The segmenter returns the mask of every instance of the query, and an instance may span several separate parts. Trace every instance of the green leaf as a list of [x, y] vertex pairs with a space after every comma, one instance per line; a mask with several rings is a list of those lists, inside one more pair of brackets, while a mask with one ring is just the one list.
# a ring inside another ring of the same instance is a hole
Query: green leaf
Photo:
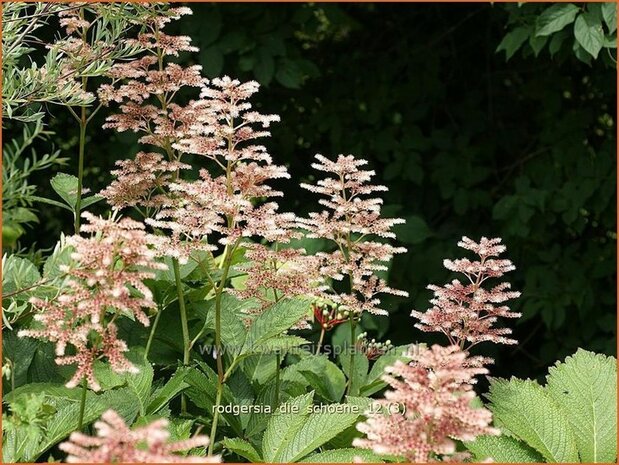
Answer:
[[200, 54], [200, 59], [204, 69], [205, 74], [209, 77], [213, 77], [218, 76], [223, 68], [224, 62], [224, 57], [221, 48], [216, 45], [203, 48]]
[[92, 205], [104, 199], [104, 197], [98, 194], [96, 194], [91, 196], [85, 197], [81, 199], [81, 206], [80, 210], [83, 210]]
[[[136, 415], [138, 410], [138, 405], [136, 397], [128, 388], [116, 390], [108, 391], [98, 396], [93, 394], [87, 396], [84, 413], [84, 424], [88, 424], [95, 420], [106, 410], [111, 408], [118, 412], [128, 423], [132, 422]], [[78, 427], [80, 405], [77, 401], [69, 405], [60, 409], [53, 417], [47, 425], [45, 439], [40, 445], [39, 450], [36, 457], [31, 458], [35, 460], [44, 452], [65, 438]]]
[[224, 447], [240, 456], [245, 458], [253, 463], [259, 463], [263, 461], [258, 451], [254, 447], [254, 446], [247, 441], [240, 438], [225, 438], [223, 441]]
[[[2, 274], [2, 288], [3, 294], [7, 294], [30, 287], [37, 283], [41, 278], [40, 274], [37, 268], [33, 263], [26, 259], [12, 255], [4, 260]], [[26, 300], [30, 296], [26, 293]]]
[[354, 424], [359, 417], [357, 410], [350, 414], [350, 407], [345, 404], [329, 404], [324, 406], [338, 411], [312, 410], [313, 391], [311, 393], [297, 397], [282, 405], [270, 420], [264, 435], [263, 444], [263, 457], [266, 462], [296, 462], [327, 442]]
[[529, 39], [529, 44], [531, 47], [536, 57], [537, 57], [543, 48], [546, 44], [548, 40], [547, 36], [538, 37], [534, 35], [531, 35]]
[[406, 223], [394, 226], [394, 231], [395, 231], [399, 240], [408, 244], [417, 244], [421, 243], [433, 235], [433, 233], [423, 218], [415, 215], [405, 217]]
[[[228, 352], [234, 355], [239, 353], [242, 349], [244, 344], [246, 334], [246, 330], [241, 318], [242, 314], [241, 310], [249, 304], [246, 303], [229, 294], [223, 294], [221, 297], [221, 339]], [[215, 326], [215, 299], [211, 299], [208, 303], [207, 308], [207, 323], [208, 327], [214, 330]]]
[[580, 349], [574, 354], [549, 369], [546, 389], [564, 411], [573, 429], [582, 462], [614, 462], [617, 455], [617, 370], [616, 359]]
[[474, 460], [480, 462], [486, 459], [491, 458], [494, 462], [505, 463], [542, 463], [543, 459], [540, 454], [523, 442], [515, 438], [505, 435], [499, 436], [479, 436], [473, 441], [464, 443], [465, 447], [474, 454]]
[[268, 50], [262, 47], [257, 51], [256, 58], [256, 62], [253, 68], [254, 75], [260, 84], [264, 85], [268, 85], [272, 81], [274, 74], [275, 69], [275, 65], [274, 60], [272, 55]]
[[295, 398], [281, 405], [279, 409], [273, 414], [269, 421], [263, 437], [262, 446], [262, 456], [265, 462], [286, 462], [281, 459], [284, 449], [294, 438], [299, 429], [302, 427], [308, 414], [307, 409], [312, 403], [314, 392], [309, 393]]
[[[334, 410], [331, 412], [327, 412], [320, 411], [309, 415], [306, 421], [298, 431], [289, 443], [286, 444], [280, 458], [281, 462], [296, 462], [327, 442], [332, 439], [355, 423], [359, 417], [358, 412], [349, 413], [348, 409], [345, 404], [329, 404], [324, 406]], [[337, 411], [338, 407], [342, 410]]]
[[150, 400], [146, 409], [146, 414], [150, 415], [157, 412], [167, 404], [172, 399], [189, 385], [184, 381], [188, 373], [188, 369], [182, 368], [176, 369], [176, 371], [164, 386], [154, 391], [150, 397]]
[[384, 460], [378, 455], [368, 450], [353, 448], [345, 448], [343, 449], [335, 449], [317, 453], [308, 456], [299, 462], [302, 463], [353, 463], [358, 456], [365, 463], [384, 463]]
[[543, 11], [541, 15], [537, 19], [535, 36], [548, 36], [562, 29], [567, 25], [573, 22], [575, 17], [579, 10], [579, 9], [576, 5], [569, 3], [565, 3], [561, 4], [556, 4]]
[[616, 2], [608, 2], [602, 4], [601, 8], [602, 16], [611, 34], [617, 29], [617, 6]]
[[531, 31], [529, 27], [518, 27], [506, 34], [503, 39], [500, 43], [495, 52], [501, 52], [499, 51], [504, 50], [506, 54], [506, 61], [510, 59], [514, 54], [524, 43], [529, 36]]
[[271, 306], [254, 320], [247, 335], [241, 354], [248, 354], [257, 352], [265, 343], [268, 339], [280, 336], [308, 313], [310, 307], [310, 303], [309, 299], [283, 299]]
[[360, 390], [360, 394], [364, 396], [370, 396], [383, 388], [387, 384], [381, 379], [385, 372], [385, 368], [392, 365], [399, 360], [404, 362], [410, 359], [406, 354], [410, 349], [410, 345], [396, 347], [391, 350], [377, 359], [369, 372], [364, 384]]
[[287, 335], [282, 336], [278, 336], [270, 338], [260, 345], [260, 353], [267, 354], [279, 352], [285, 352], [290, 349], [304, 344], [308, 344], [310, 342], [302, 337]]
[[339, 401], [344, 394], [346, 382], [346, 378], [343, 372], [332, 362], [324, 355], [318, 356], [308, 356], [296, 363], [286, 368], [282, 374], [282, 380], [286, 380], [310, 385], [318, 394], [321, 398], [332, 401]]
[[65, 173], [59, 173], [53, 177], [50, 182], [53, 189], [67, 204], [74, 211], [77, 200], [78, 178], [72, 175]]
[[492, 380], [488, 397], [491, 403], [490, 408], [494, 415], [495, 423], [501, 427], [506, 429], [535, 449], [549, 462], [578, 462], [578, 456], [575, 439], [567, 419], [556, 402], [552, 398], [540, 385], [533, 381], [513, 378], [509, 380], [499, 379]]
[[276, 79], [282, 86], [293, 89], [299, 89], [303, 81], [303, 74], [301, 69], [295, 61], [288, 59], [283, 59], [279, 62], [275, 76]]
[[61, 240], [57, 242], [51, 255], [47, 258], [43, 267], [43, 276], [47, 279], [56, 278], [65, 275], [66, 272], [61, 270], [64, 266], [68, 266], [72, 263], [71, 254], [73, 251], [72, 247], [66, 246], [64, 242], [64, 236], [61, 236]]
[[139, 411], [141, 416], [145, 416], [151, 393], [151, 388], [154, 374], [153, 369], [150, 363], [139, 365], [139, 373], [135, 374], [127, 374], [127, 383], [129, 387], [135, 394], [139, 402]]
[[601, 22], [595, 19], [594, 16], [588, 13], [584, 13], [579, 15], [574, 23], [574, 33], [576, 40], [582, 47], [586, 51], [596, 59], [604, 44], [604, 34]]

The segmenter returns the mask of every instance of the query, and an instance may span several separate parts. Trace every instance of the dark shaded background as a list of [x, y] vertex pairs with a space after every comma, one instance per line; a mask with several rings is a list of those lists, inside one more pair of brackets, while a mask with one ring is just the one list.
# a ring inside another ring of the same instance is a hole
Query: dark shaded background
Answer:
[[[288, 164], [293, 180], [283, 183], [282, 208], [302, 214], [319, 208], [314, 197], [298, 188], [298, 182], [312, 176], [311, 155], [349, 153], [369, 159], [379, 181], [391, 188], [385, 197], [385, 214], [403, 216], [409, 221], [397, 231], [410, 253], [396, 258], [389, 273], [392, 286], [410, 291], [411, 299], [385, 298], [391, 317], [364, 320], [371, 334], [400, 343], [433, 338], [414, 329], [410, 309], [427, 309], [430, 294], [424, 287], [430, 283], [442, 284], [451, 278], [441, 260], [461, 255], [455, 244], [461, 236], [502, 236], [517, 270], [507, 277], [523, 295], [512, 306], [524, 316], [514, 324], [518, 347], [479, 347], [498, 359], [492, 374], [540, 377], [548, 365], [580, 348], [615, 354], [616, 300], [616, 240], [615, 67], [604, 57], [587, 65], [577, 60], [567, 46], [552, 57], [546, 49], [536, 58], [531, 51], [517, 54], [509, 61], [495, 50], [506, 32], [509, 6], [473, 4], [191, 4], [195, 14], [178, 22], [172, 29], [192, 37], [201, 52], [180, 61], [201, 63], [209, 76], [228, 74], [243, 80], [256, 79], [264, 86], [255, 103], [264, 112], [282, 115], [267, 145], [277, 162]], [[110, 181], [109, 171], [116, 160], [133, 157], [139, 148], [132, 134], [119, 135], [107, 130], [91, 130], [87, 148], [86, 185], [96, 192]], [[48, 207], [41, 210], [42, 224], [30, 232], [21, 245], [53, 246], [60, 230], [72, 234], [72, 219], [67, 212]], [[69, 115], [54, 107], [51, 128], [57, 133], [64, 155], [76, 159], [78, 130]], [[40, 178], [41, 195], [54, 197], [47, 179]], [[75, 165], [62, 170], [75, 173]]]

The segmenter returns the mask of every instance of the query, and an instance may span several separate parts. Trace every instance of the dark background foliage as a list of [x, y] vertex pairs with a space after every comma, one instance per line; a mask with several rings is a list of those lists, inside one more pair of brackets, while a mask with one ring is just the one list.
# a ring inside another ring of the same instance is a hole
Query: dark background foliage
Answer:
[[[514, 324], [519, 345], [487, 352], [498, 359], [492, 374], [538, 377], [546, 372], [546, 366], [580, 348], [615, 354], [616, 211], [615, 64], [609, 48], [602, 49], [597, 60], [584, 60], [573, 51], [570, 41], [547, 46], [519, 33], [501, 43], [507, 33], [538, 15], [543, 5], [424, 4], [193, 4], [194, 16], [181, 19], [173, 28], [191, 37], [202, 52], [180, 60], [200, 63], [208, 76], [229, 75], [243, 80], [256, 79], [264, 86], [255, 103], [264, 112], [281, 114], [282, 122], [274, 127], [268, 146], [276, 161], [288, 165], [293, 178], [280, 186], [287, 192], [281, 207], [301, 213], [318, 209], [315, 197], [298, 189], [298, 181], [312, 178], [311, 155], [349, 153], [368, 159], [380, 182], [391, 189], [385, 196], [385, 214], [403, 216], [408, 222], [398, 229], [398, 238], [410, 251], [394, 260], [389, 275], [392, 286], [410, 291], [410, 299], [392, 298], [384, 301], [392, 316], [363, 321], [370, 333], [397, 343], [442, 340], [414, 329], [410, 309], [427, 309], [430, 294], [424, 286], [452, 279], [441, 260], [462, 255], [456, 244], [461, 235], [502, 237], [517, 268], [508, 278], [523, 295], [512, 306], [524, 316]], [[91, 129], [87, 149], [86, 185], [96, 192], [108, 183], [114, 160], [132, 157], [139, 149], [133, 135]], [[60, 231], [72, 234], [72, 220], [66, 212], [47, 207], [40, 212], [41, 223], [22, 239], [21, 246], [52, 247]], [[72, 165], [62, 170], [73, 173], [78, 133], [72, 118], [55, 107], [50, 124], [63, 155], [72, 157]], [[54, 196], [45, 178], [38, 179], [41, 195]]]

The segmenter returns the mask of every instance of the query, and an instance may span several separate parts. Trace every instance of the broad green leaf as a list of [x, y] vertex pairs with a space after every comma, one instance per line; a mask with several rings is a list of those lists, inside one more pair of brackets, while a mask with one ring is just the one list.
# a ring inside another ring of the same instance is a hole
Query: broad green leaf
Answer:
[[272, 53], [264, 47], [260, 47], [256, 53], [256, 62], [253, 68], [254, 75], [261, 84], [267, 86], [272, 80], [275, 69], [275, 64]]
[[592, 15], [588, 13], [584, 13], [579, 15], [574, 23], [574, 33], [576, 40], [582, 47], [586, 51], [596, 59], [604, 44], [604, 34], [601, 22]]
[[573, 22], [575, 17], [579, 10], [579, 9], [576, 5], [569, 3], [565, 3], [561, 4], [555, 4], [544, 10], [541, 15], [537, 19], [535, 36], [547, 36], [559, 31], [569, 24]]
[[[26, 259], [12, 255], [3, 260], [2, 281], [2, 290], [3, 294], [7, 294], [28, 288], [37, 283], [41, 278], [39, 271], [34, 264]], [[26, 291], [22, 294], [17, 294], [16, 297], [21, 297], [27, 300], [29, 295]]]
[[[138, 404], [136, 396], [128, 388], [108, 391], [98, 396], [93, 394], [87, 396], [84, 413], [84, 424], [88, 424], [95, 420], [107, 409], [113, 409], [127, 421], [127, 423], [132, 423], [138, 411]], [[72, 432], [78, 429], [79, 413], [80, 407], [79, 402], [76, 401], [71, 404], [59, 410], [47, 425], [45, 439], [40, 445], [36, 456], [31, 459], [36, 460], [40, 455], [51, 447], [67, 437]]]
[[295, 398], [281, 405], [271, 417], [268, 423], [263, 437], [262, 446], [262, 457], [265, 462], [284, 462], [287, 460], [282, 460], [282, 456], [286, 447], [294, 438], [305, 422], [308, 415], [308, 407], [312, 404], [314, 392], [309, 393]]
[[413, 215], [405, 218], [406, 222], [403, 224], [395, 226], [394, 230], [399, 240], [408, 244], [418, 244], [422, 242], [433, 235], [433, 233], [423, 218], [419, 216]]
[[[53, 189], [66, 203], [72, 211], [74, 211], [77, 203], [78, 178], [72, 175], [64, 173], [59, 173], [52, 178], [50, 182]], [[96, 194], [88, 197], [82, 197], [81, 201], [80, 210], [82, 210], [104, 198], [103, 196]]]
[[80, 210], [83, 210], [92, 205], [104, 199], [104, 197], [100, 195], [96, 194], [91, 196], [85, 197], [81, 199], [81, 206]]
[[240, 438], [225, 438], [223, 441], [224, 447], [240, 456], [245, 458], [253, 463], [259, 463], [263, 461], [259, 453], [252, 444], [247, 441]]
[[602, 4], [601, 9], [602, 15], [605, 22], [611, 34], [617, 29], [617, 2], [608, 2]]
[[139, 402], [139, 411], [142, 416], [146, 415], [146, 411], [149, 404], [149, 400], [151, 395], [151, 390], [154, 374], [153, 369], [149, 362], [139, 366], [139, 372], [135, 374], [127, 374], [127, 383], [129, 387], [135, 394]]
[[157, 412], [166, 405], [177, 395], [190, 385], [184, 381], [188, 374], [189, 370], [185, 368], [179, 368], [172, 376], [165, 385], [157, 389], [152, 393], [146, 410], [146, 414], [153, 414]]
[[[244, 302], [229, 294], [223, 294], [221, 297], [221, 336], [222, 342], [226, 347], [229, 354], [236, 355], [241, 351], [245, 340], [246, 330], [241, 318], [242, 314], [241, 310], [247, 306], [247, 302]], [[206, 318], [208, 327], [214, 330], [216, 313], [215, 308], [215, 300], [213, 299], [206, 304], [207, 313]]]
[[298, 362], [286, 368], [282, 374], [282, 379], [286, 380], [299, 382], [310, 385], [322, 398], [332, 401], [339, 401], [342, 397], [344, 393], [346, 385], [346, 378], [343, 372], [332, 362], [331, 363], [326, 356], [323, 355], [319, 356], [308, 356], [302, 359]]
[[392, 365], [399, 360], [404, 362], [410, 359], [406, 354], [410, 349], [410, 345], [405, 345], [396, 347], [391, 350], [377, 359], [369, 372], [364, 384], [360, 390], [360, 395], [369, 396], [377, 392], [387, 385], [382, 379], [382, 377], [385, 373], [385, 368]]
[[[185, 380], [190, 387], [186, 392], [191, 401], [211, 418], [217, 395], [217, 373], [203, 362], [197, 362], [200, 366], [200, 370], [193, 368], [189, 369], [187, 374]], [[232, 428], [237, 435], [242, 435], [242, 426], [240, 417], [232, 413], [221, 412], [221, 416]], [[236, 404], [234, 397], [228, 385], [224, 383], [221, 404], [223, 406]]]
[[378, 455], [368, 450], [356, 448], [345, 448], [343, 449], [334, 449], [321, 452], [310, 455], [299, 462], [302, 463], [353, 463], [358, 456], [364, 463], [384, 463], [384, 460]]
[[253, 321], [243, 347], [242, 354], [253, 353], [269, 339], [281, 335], [290, 328], [309, 312], [310, 304], [309, 299], [295, 298], [297, 299], [283, 299], [273, 305], [260, 315]]
[[536, 57], [538, 56], [541, 51], [548, 41], [548, 37], [547, 36], [543, 36], [539, 37], [534, 35], [531, 35], [529, 39], [529, 44], [531, 47]]
[[325, 411], [318, 411], [309, 415], [304, 423], [294, 436], [290, 442], [285, 445], [281, 454], [278, 459], [283, 462], [296, 462], [315, 450], [354, 424], [359, 417], [357, 409], [353, 408], [353, 413], [350, 413], [350, 407], [346, 404], [327, 404], [325, 405], [318, 405], [313, 407], [324, 407], [331, 410]]
[[261, 353], [263, 354], [251, 355], [249, 356], [241, 362], [240, 367], [252, 384], [264, 385], [265, 383], [275, 375], [277, 363], [277, 359], [275, 354], [269, 354]]
[[295, 89], [299, 89], [304, 79], [303, 72], [296, 61], [285, 58], [278, 63], [275, 79], [283, 86], [287, 88]]
[[479, 436], [473, 441], [464, 443], [465, 447], [474, 454], [474, 460], [480, 462], [489, 458], [495, 462], [504, 463], [539, 463], [544, 461], [540, 454], [523, 442], [515, 438], [505, 435], [499, 436]]
[[533, 381], [513, 378], [511, 380], [499, 379], [492, 380], [488, 397], [496, 425], [503, 427], [535, 449], [549, 462], [578, 462], [578, 456], [575, 439], [568, 421], [558, 404], [554, 400], [540, 385]]
[[[3, 331], [2, 346], [4, 360], [10, 360], [12, 365], [12, 382], [17, 387], [24, 385], [27, 381], [27, 376], [29, 368], [37, 350], [40, 346], [40, 342], [31, 338], [18, 338], [15, 331]], [[7, 390], [5, 386], [3, 393], [6, 401]], [[11, 383], [7, 383], [9, 386]]]
[[495, 52], [501, 52], [499, 51], [504, 50], [506, 54], [506, 61], [510, 59], [514, 54], [524, 43], [529, 36], [531, 32], [530, 28], [526, 27], [518, 27], [506, 34], [498, 46]]
[[580, 457], [582, 462], [614, 462], [617, 455], [617, 374], [616, 359], [580, 349], [574, 354], [549, 369], [546, 389], [560, 406], [571, 424], [576, 440]]
[[257, 348], [258, 353], [265, 354], [271, 354], [279, 352], [282, 353], [287, 351], [292, 348], [310, 343], [306, 339], [296, 336], [284, 335], [282, 336], [278, 336], [268, 339], [259, 346]]
[[73, 248], [66, 245], [65, 244], [64, 236], [61, 236], [60, 241], [56, 243], [54, 250], [51, 255], [47, 259], [43, 267], [43, 274], [44, 278], [49, 279], [56, 278], [65, 275], [65, 271], [61, 270], [64, 266], [68, 266], [72, 263], [71, 255]]

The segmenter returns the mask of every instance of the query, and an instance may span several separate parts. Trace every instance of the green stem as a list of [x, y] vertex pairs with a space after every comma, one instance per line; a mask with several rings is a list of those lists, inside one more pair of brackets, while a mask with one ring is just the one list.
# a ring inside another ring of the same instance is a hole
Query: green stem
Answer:
[[276, 368], [275, 389], [275, 407], [279, 406], [280, 390], [280, 372], [281, 358], [281, 354], [277, 351], [276, 358]]
[[[219, 407], [221, 403], [221, 399], [223, 390], [223, 383], [218, 383], [217, 389], [215, 409], [214, 411], [213, 422], [211, 428], [210, 437], [210, 441], [208, 449], [208, 454], [209, 456], [213, 454], [213, 449], [215, 442], [215, 435], [216, 435], [219, 416]], [[220, 355], [218, 353], [218, 358]]]
[[347, 392], [348, 396], [352, 394], [354, 376], [355, 376], [354, 352], [355, 328], [355, 322], [353, 317], [351, 314], [350, 319], [350, 329], [351, 331], [350, 338], [351, 336], [349, 348], [350, 352], [349, 379], [349, 383]]
[[216, 289], [215, 302], [215, 346], [217, 370], [218, 377], [216, 402], [214, 407], [213, 420], [210, 437], [209, 454], [211, 456], [213, 446], [215, 442], [219, 415], [219, 408], [221, 401], [221, 394], [227, 375], [224, 371], [223, 360], [223, 355], [221, 339], [221, 299], [224, 289], [232, 260], [232, 256], [238, 244], [239, 240], [237, 240], [234, 245], [230, 248], [225, 249], [226, 256], [224, 256], [222, 261], [224, 265], [221, 278], [219, 285]]
[[77, 431], [81, 431], [83, 426], [84, 412], [85, 410], [86, 396], [88, 388], [85, 376], [82, 381], [82, 389], [80, 403], [80, 407], [78, 419], [78, 424]]
[[148, 356], [156, 330], [163, 308], [160, 307], [158, 310], [153, 323], [145, 349], [144, 360], [148, 362]]
[[[189, 353], [190, 345], [188, 324], [183, 291], [181, 280], [179, 263], [177, 259], [173, 259], [173, 267], [179, 304], [183, 339], [183, 365], [186, 366], [189, 364]], [[186, 397], [183, 393], [181, 397], [181, 409], [182, 413], [186, 413], [187, 406], [186, 405]]]
[[81, 107], [81, 113], [79, 123], [80, 128], [78, 162], [78, 182], [76, 196], [75, 210], [74, 214], [75, 218], [74, 227], [76, 234], [79, 233], [80, 225], [80, 219], [81, 205], [83, 185], [84, 163], [85, 143], [87, 123], [86, 118], [86, 107]]

